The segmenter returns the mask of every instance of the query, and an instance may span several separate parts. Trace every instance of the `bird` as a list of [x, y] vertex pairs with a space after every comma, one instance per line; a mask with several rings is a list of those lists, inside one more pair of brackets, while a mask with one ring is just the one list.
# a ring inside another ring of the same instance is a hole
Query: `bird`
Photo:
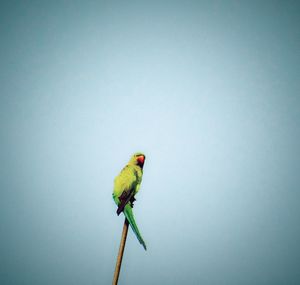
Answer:
[[117, 211], [117, 215], [120, 215], [121, 212], [123, 212], [131, 227], [138, 240], [145, 250], [147, 250], [146, 244], [141, 235], [135, 221], [132, 209], [135, 200], [135, 196], [139, 190], [142, 180], [144, 163], [146, 158], [144, 154], [140, 152], [136, 152], [138, 153], [133, 154], [126, 166], [123, 168], [118, 176], [116, 176], [114, 180], [113, 199], [118, 207]]

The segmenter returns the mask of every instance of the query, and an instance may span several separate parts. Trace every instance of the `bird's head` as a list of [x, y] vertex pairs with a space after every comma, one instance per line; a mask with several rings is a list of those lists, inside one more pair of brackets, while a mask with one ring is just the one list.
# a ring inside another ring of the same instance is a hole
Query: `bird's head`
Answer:
[[137, 153], [135, 153], [131, 158], [129, 162], [129, 164], [133, 165], [137, 165], [141, 167], [142, 169], [144, 164], [145, 159], [145, 155], [143, 153], [139, 152]]

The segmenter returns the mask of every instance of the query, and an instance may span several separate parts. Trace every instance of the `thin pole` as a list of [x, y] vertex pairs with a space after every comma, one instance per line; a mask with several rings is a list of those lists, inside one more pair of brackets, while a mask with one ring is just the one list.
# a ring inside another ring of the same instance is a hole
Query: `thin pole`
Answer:
[[125, 218], [120, 244], [119, 250], [117, 258], [115, 270], [112, 284], [115, 285], [117, 285], [119, 277], [123, 255], [126, 241], [128, 230], [128, 226], [129, 224], [127, 219]]

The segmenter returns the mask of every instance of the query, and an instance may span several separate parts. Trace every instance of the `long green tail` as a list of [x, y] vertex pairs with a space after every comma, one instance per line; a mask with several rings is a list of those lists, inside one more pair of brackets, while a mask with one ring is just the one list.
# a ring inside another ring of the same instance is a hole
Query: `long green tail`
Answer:
[[137, 238], [144, 248], [146, 250], [147, 250], [146, 245], [143, 239], [135, 222], [134, 215], [133, 217], [133, 212], [131, 206], [128, 204], [127, 204], [124, 209], [124, 214], [128, 221], [131, 227]]

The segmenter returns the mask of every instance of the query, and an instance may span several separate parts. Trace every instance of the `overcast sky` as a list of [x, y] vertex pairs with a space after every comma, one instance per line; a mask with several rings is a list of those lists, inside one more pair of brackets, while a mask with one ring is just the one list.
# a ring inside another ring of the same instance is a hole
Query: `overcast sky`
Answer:
[[299, 77], [300, 71], [300, 6], [294, 1], [8, 1], [1, 1], [0, 16], [0, 94], [1, 156], [0, 188], [0, 284], [19, 285], [111, 284], [124, 218], [115, 214], [116, 208], [112, 199], [113, 180], [135, 151], [146, 153], [143, 182], [134, 209], [136, 221], [148, 247], [146, 253], [130, 229], [128, 235], [119, 284], [189, 284], [226, 285], [299, 284], [300, 236], [299, 179], [300, 99]]

